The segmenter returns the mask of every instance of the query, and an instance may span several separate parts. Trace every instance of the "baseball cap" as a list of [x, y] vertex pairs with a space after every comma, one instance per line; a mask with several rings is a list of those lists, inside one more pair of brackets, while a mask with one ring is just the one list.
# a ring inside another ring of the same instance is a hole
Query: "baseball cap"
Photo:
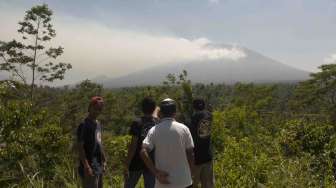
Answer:
[[92, 108], [93, 107], [100, 107], [100, 109], [103, 105], [104, 103], [103, 97], [97, 96], [95, 96], [91, 98], [88, 109]]

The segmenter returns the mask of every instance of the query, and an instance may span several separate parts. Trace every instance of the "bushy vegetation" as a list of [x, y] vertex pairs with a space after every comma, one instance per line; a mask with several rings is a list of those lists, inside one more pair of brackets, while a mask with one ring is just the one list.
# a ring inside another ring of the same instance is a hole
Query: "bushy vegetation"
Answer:
[[213, 146], [215, 157], [214, 167], [216, 180], [216, 187], [335, 187], [336, 147], [335, 127], [332, 110], [326, 111], [326, 103], [312, 102], [301, 96], [306, 95], [312, 90], [303, 90], [306, 84], [311, 84], [311, 80], [296, 84], [268, 84], [260, 85], [239, 83], [235, 85], [213, 84], [192, 84], [187, 78], [187, 73], [183, 72], [180, 78], [170, 75], [162, 86], [157, 86], [115, 89], [108, 89], [87, 80], [73, 87], [56, 88], [48, 87], [41, 87], [37, 88], [35, 97], [39, 99], [32, 102], [18, 93], [24, 86], [19, 83], [11, 81], [1, 82], [0, 119], [1, 124], [0, 135], [0, 170], [1, 176], [0, 187], [14, 186], [23, 187], [77, 187], [80, 183], [76, 172], [77, 164], [76, 153], [73, 149], [75, 130], [86, 114], [88, 100], [95, 95], [102, 95], [105, 99], [106, 105], [103, 113], [99, 118], [104, 125], [103, 140], [108, 155], [108, 168], [105, 178], [105, 185], [121, 186], [123, 182], [122, 171], [126, 153], [126, 146], [130, 138], [127, 134], [130, 123], [135, 116], [140, 115], [139, 103], [144, 96], [151, 96], [158, 101], [168, 96], [177, 100], [179, 109], [178, 120], [188, 124], [191, 97], [199, 96], [204, 97], [209, 103], [214, 115], [214, 121], [212, 130]]

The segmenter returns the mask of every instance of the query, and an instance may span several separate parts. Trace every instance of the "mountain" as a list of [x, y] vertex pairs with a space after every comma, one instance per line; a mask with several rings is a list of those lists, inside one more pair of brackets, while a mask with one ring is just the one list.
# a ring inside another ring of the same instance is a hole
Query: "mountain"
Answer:
[[[226, 83], [231, 84], [237, 82], [253, 82], [257, 83], [272, 82], [289, 82], [305, 80], [309, 77], [309, 73], [305, 71], [297, 69], [262, 55], [252, 50], [245, 48], [240, 49], [245, 53], [245, 57], [237, 60], [225, 58], [223, 59], [210, 59], [186, 62], [172, 63], [159, 66], [126, 75], [118, 78], [110, 79], [106, 79], [99, 81], [106, 87], [125, 87], [149, 85], [156, 85], [161, 84], [169, 73], [177, 74], [182, 72], [182, 70], [187, 70], [189, 79], [194, 83]], [[220, 48], [231, 48], [227, 45], [221, 45]]]

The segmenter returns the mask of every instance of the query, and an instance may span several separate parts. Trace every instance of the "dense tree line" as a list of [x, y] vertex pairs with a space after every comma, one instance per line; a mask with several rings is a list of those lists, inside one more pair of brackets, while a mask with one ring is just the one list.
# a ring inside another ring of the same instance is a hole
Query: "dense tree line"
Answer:
[[[104, 127], [103, 139], [107, 149], [109, 161], [108, 170], [105, 183], [111, 185], [122, 185], [122, 164], [126, 154], [126, 146], [129, 141], [127, 134], [130, 124], [134, 117], [140, 114], [140, 103], [144, 96], [150, 96], [158, 101], [168, 96], [177, 100], [179, 110], [178, 121], [188, 123], [188, 118], [191, 113], [190, 108], [190, 102], [193, 97], [204, 97], [209, 103], [209, 108], [213, 111], [214, 119], [212, 134], [215, 157], [215, 174], [217, 187], [335, 187], [335, 170], [336, 145], [334, 115], [332, 104], [320, 100], [332, 100], [328, 86], [331, 81], [327, 79], [328, 83], [315, 84], [320, 77], [315, 75], [329, 75], [329, 71], [322, 68], [321, 72], [312, 75], [311, 79], [298, 84], [248, 84], [238, 83], [234, 85], [216, 84], [192, 84], [187, 78], [187, 72], [182, 73], [181, 77], [172, 75], [168, 76], [166, 81], [160, 86], [154, 86], [114, 89], [108, 89], [87, 80], [73, 87], [54, 88], [50, 87], [40, 87], [36, 89], [36, 100], [32, 103], [19, 93], [25, 86], [19, 83], [11, 81], [5, 81], [1, 83], [0, 102], [0, 117], [1, 127], [0, 131], [1, 186], [17, 185], [21, 187], [36, 187], [40, 186], [55, 187], [63, 186], [74, 187], [78, 186], [78, 178], [76, 172], [75, 152], [72, 147], [76, 128], [86, 114], [88, 101], [93, 95], [100, 95], [104, 97], [106, 103], [103, 114], [100, 119]], [[309, 97], [317, 93], [319, 97]], [[335, 69], [335, 64], [328, 67]]]

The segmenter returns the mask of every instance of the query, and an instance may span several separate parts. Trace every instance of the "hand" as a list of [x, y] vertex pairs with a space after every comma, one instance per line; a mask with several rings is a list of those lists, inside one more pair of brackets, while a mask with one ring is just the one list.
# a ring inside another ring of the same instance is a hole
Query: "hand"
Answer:
[[87, 166], [84, 168], [85, 176], [94, 176], [92, 168], [90, 166]]
[[169, 174], [167, 172], [159, 170], [156, 170], [155, 172], [155, 176], [161, 184], [170, 184], [170, 182], [168, 180]]
[[105, 173], [107, 169], [107, 163], [105, 162], [103, 162], [103, 172]]
[[192, 164], [190, 167], [191, 176], [194, 177], [196, 172], [196, 165]]
[[160, 108], [158, 107], [156, 107], [153, 113], [153, 117], [158, 118], [159, 118], [159, 116]]

